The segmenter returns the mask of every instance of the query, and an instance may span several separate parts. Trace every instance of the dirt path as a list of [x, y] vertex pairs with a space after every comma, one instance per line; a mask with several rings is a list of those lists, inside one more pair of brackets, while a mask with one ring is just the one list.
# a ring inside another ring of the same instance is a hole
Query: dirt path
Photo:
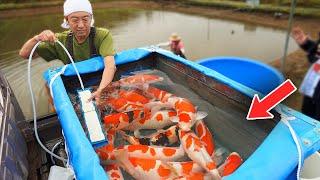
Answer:
[[[159, 9], [184, 13], [200, 15], [211, 17], [240, 21], [272, 27], [286, 29], [288, 21], [286, 16], [276, 20], [271, 14], [254, 13], [246, 12], [241, 12], [228, 9], [223, 9], [208, 7], [209, 8], [203, 7], [188, 6], [177, 3], [160, 3], [141, 1], [116, 1], [112, 2], [103, 2], [94, 4], [94, 8], [129, 8], [150, 9], [159, 10]], [[302, 50], [298, 50], [288, 55], [285, 66], [285, 76], [293, 81], [296, 86], [299, 86], [309, 65], [305, 56], [305, 54]], [[0, 18], [6, 18], [24, 16], [28, 16], [62, 12], [62, 7], [51, 7], [49, 8], [39, 8], [16, 10], [10, 10], [0, 11]], [[313, 38], [317, 38], [317, 35], [320, 30], [320, 26], [319, 19], [311, 18], [295, 17], [294, 26], [301, 26]], [[300, 110], [301, 102], [301, 95], [297, 92], [296, 92], [286, 100], [285, 104], [297, 110]], [[271, 64], [275, 67], [279, 69], [281, 65], [280, 59], [277, 59]]]

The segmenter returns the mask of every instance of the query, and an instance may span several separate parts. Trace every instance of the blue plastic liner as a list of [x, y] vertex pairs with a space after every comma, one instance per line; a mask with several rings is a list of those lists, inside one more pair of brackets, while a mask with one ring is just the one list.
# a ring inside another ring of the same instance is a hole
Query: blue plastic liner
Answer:
[[[255, 179], [286, 179], [296, 167], [298, 163], [298, 158], [297, 149], [288, 129], [281, 121], [273, 130], [265, 140], [259, 147], [244, 163], [238, 170], [231, 175], [223, 178], [228, 180]], [[69, 153], [69, 157], [70, 163], [75, 172], [76, 178], [80, 180], [85, 179], [95, 180], [108, 179], [102, 167], [100, 166], [98, 157], [84, 132], [67, 94], [62, 80], [59, 76], [53, 84], [53, 88], [54, 102], [56, 109], [64, 134]], [[117, 54], [115, 58], [117, 65], [124, 64], [131, 62], [138, 61], [151, 53], [158, 53], [171, 59], [182, 63], [237, 90], [242, 93], [252, 98], [254, 94], [261, 94], [254, 90], [226, 77], [219, 73], [211, 69], [194, 62], [186, 60], [167, 51], [153, 47], [147, 47], [124, 51]], [[289, 121], [298, 135], [302, 145], [303, 157], [305, 158], [320, 149], [320, 123], [304, 115], [285, 106], [281, 105], [282, 112], [289, 116], [295, 116], [296, 120]], [[76, 63], [79, 73], [82, 74], [99, 71], [104, 68], [103, 58], [97, 57], [82, 62]], [[48, 83], [54, 75], [62, 69], [60, 68], [46, 70], [44, 76]], [[72, 66], [68, 65], [64, 74], [66, 76], [72, 76], [76, 75]], [[309, 143], [302, 143], [302, 140]]]

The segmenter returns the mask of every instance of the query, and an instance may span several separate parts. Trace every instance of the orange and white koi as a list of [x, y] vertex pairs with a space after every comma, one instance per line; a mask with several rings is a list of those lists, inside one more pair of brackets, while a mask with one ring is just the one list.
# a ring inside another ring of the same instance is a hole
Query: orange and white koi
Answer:
[[122, 97], [112, 98], [114, 97], [110, 97], [106, 99], [105, 104], [112, 108], [113, 109], [118, 112], [124, 112], [136, 110], [140, 110], [144, 108], [143, 104], [140, 104], [133, 102], [128, 101], [126, 98]]
[[164, 146], [166, 146], [171, 145], [179, 141], [178, 136], [178, 126], [176, 125], [174, 125], [165, 130], [160, 129], [160, 130], [147, 136], [140, 137], [136, 137], [128, 135], [125, 132], [121, 131], [120, 132], [123, 138], [131, 144], [153, 145]]
[[[173, 167], [178, 175], [181, 176], [189, 176], [193, 174], [204, 173], [206, 173], [205, 172], [204, 168], [203, 168], [193, 161], [188, 161], [186, 162], [167, 162], [168, 164], [169, 165]], [[218, 170], [221, 177], [229, 175], [235, 171], [242, 163], [242, 160], [239, 154], [235, 152], [233, 152], [228, 156], [223, 164], [219, 166]]]
[[180, 176], [184, 176], [189, 175], [195, 173], [203, 173], [206, 171], [196, 163], [192, 161], [187, 161], [185, 162], [167, 162], [168, 164], [169, 165], [175, 169], [177, 174]]
[[184, 131], [180, 129], [178, 133], [179, 133], [180, 142], [183, 147], [189, 158], [198, 164], [214, 177], [212, 178], [215, 179], [221, 179], [221, 178], [218, 171], [216, 167], [216, 163], [212, 160], [205, 147], [203, 142], [191, 131]]
[[119, 150], [123, 149], [127, 151], [129, 156], [132, 157], [144, 158], [149, 159], [156, 159], [164, 161], [175, 161], [180, 160], [185, 158], [186, 156], [184, 149], [180, 146], [181, 147], [166, 147], [156, 146], [138, 145], [125, 145], [125, 146], [117, 148], [117, 150]]
[[118, 165], [114, 164], [108, 164], [110, 165], [106, 165], [104, 168], [105, 171], [108, 176], [109, 179], [112, 180], [124, 180], [124, 178], [122, 174], [121, 170]]
[[117, 160], [119, 165], [124, 169], [133, 177], [136, 179], [143, 180], [158, 179], [162, 180], [167, 179], [172, 179], [176, 177], [178, 177], [177, 176], [173, 169], [164, 162], [160, 161], [160, 160], [141, 158], [134, 157], [130, 157], [127, 152], [124, 150], [123, 151], [119, 151], [115, 153], [115, 156]]
[[139, 119], [144, 118], [144, 112], [140, 110], [134, 110], [132, 111], [116, 113], [113, 113], [105, 116], [104, 118], [104, 122], [106, 127], [110, 127], [117, 130], [122, 129], [128, 126], [135, 119]]
[[180, 160], [185, 159], [186, 155], [184, 150], [181, 146], [179, 147], [165, 147], [157, 146], [137, 145], [124, 145], [126, 146], [122, 146], [115, 149], [108, 149], [107, 147], [99, 149], [99, 156], [102, 162], [107, 162], [111, 160], [115, 160], [115, 152], [125, 150], [128, 154], [131, 157], [133, 157], [151, 159], [156, 159], [164, 161], [176, 161]]
[[104, 121], [106, 126], [108, 127], [112, 127], [118, 130], [123, 129], [125, 130], [136, 131], [137, 136], [139, 134], [138, 130], [141, 129], [160, 129], [167, 126], [173, 125], [172, 119], [176, 116], [176, 112], [174, 111], [166, 110], [155, 112], [153, 115], [149, 109], [144, 109], [142, 110], [135, 110], [127, 112], [110, 114], [104, 117]]
[[155, 82], [163, 81], [163, 78], [159, 76], [150, 74], [138, 74], [130, 76], [121, 79], [117, 81], [112, 83], [114, 87], [115, 86], [124, 86], [128, 87], [133, 86], [140, 86], [146, 84], [157, 83]]
[[114, 157], [111, 157], [111, 154], [114, 150], [114, 145], [113, 145], [114, 143], [116, 132], [114, 129], [111, 129], [107, 130], [107, 138], [109, 143], [106, 145], [97, 149], [96, 148], [96, 152], [100, 159], [105, 160], [114, 159]]
[[143, 89], [148, 95], [160, 101], [161, 102], [151, 102], [146, 104], [145, 107], [152, 109], [152, 111], [156, 111], [164, 107], [167, 108], [171, 108], [177, 111], [177, 117], [173, 119], [173, 121], [178, 123], [181, 129], [186, 130], [186, 131], [191, 129], [191, 128], [197, 120], [202, 119], [207, 116], [207, 113], [203, 112], [196, 112], [196, 109], [194, 105], [188, 100], [187, 99], [175, 96], [172, 94], [162, 90], [156, 88], [151, 86], [144, 86]]
[[151, 100], [141, 94], [138, 90], [139, 89], [134, 89], [136, 90], [125, 91], [127, 90], [119, 90], [119, 97], [123, 97], [124, 98], [130, 102], [132, 102], [138, 104], [145, 104], [149, 102]]
[[174, 178], [174, 180], [211, 180], [213, 179], [211, 175], [208, 173], [193, 173], [189, 174], [177, 177], [178, 178]]
[[242, 159], [238, 153], [234, 152], [232, 152], [226, 159], [226, 160], [223, 164], [219, 166], [218, 170], [221, 176], [226, 176], [231, 174], [241, 165], [243, 160]]
[[213, 157], [214, 155], [214, 142], [213, 137], [210, 131], [206, 125], [205, 124], [203, 120], [200, 120], [196, 122], [195, 126], [195, 130], [197, 135], [204, 144], [207, 151], [210, 156]]
[[[123, 129], [133, 131], [139, 132], [136, 130], [143, 129], [161, 129], [167, 126], [173, 125], [175, 123], [171, 120], [173, 119], [177, 116], [176, 112], [171, 110], [164, 110], [158, 111], [152, 114], [153, 113], [149, 110], [150, 111], [145, 111], [144, 116], [144, 117], [140, 119], [136, 119], [125, 128]], [[137, 136], [140, 133], [136, 133]]]

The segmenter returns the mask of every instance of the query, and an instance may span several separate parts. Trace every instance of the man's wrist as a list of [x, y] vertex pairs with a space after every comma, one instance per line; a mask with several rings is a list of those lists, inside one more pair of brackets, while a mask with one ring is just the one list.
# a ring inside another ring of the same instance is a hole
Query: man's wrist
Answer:
[[39, 42], [40, 40], [38, 35], [35, 35], [33, 38], [34, 41]]
[[99, 88], [95, 91], [99, 92], [103, 92], [101, 91], [105, 88], [97, 87]]

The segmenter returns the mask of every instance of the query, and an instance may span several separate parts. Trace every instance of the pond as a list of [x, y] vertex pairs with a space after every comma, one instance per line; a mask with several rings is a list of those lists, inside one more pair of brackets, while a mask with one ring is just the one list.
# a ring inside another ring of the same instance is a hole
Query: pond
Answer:
[[[167, 41], [169, 36], [173, 32], [177, 32], [182, 38], [185, 45], [187, 59], [194, 60], [216, 56], [235, 56], [246, 57], [259, 60], [268, 63], [282, 56], [285, 38], [285, 31], [246, 23], [227, 20], [209, 18], [200, 16], [165, 11], [161, 11], [130, 9], [102, 9], [94, 11], [95, 25], [101, 27], [105, 27], [111, 30], [114, 40], [114, 44], [117, 51], [138, 47], [152, 45]], [[52, 14], [35, 16], [4, 19], [0, 20], [0, 57], [0, 69], [6, 75], [9, 82], [27, 119], [32, 118], [32, 112], [30, 98], [27, 90], [27, 84], [26, 73], [27, 63], [17, 56], [18, 49], [22, 46], [25, 41], [45, 29], [50, 29], [55, 32], [64, 31], [60, 26], [63, 18], [61, 14]], [[37, 109], [38, 116], [43, 116], [53, 111], [47, 102], [48, 97], [42, 77], [42, 72], [50, 66], [62, 64], [58, 61], [47, 63], [40, 58], [36, 58], [32, 66], [32, 77], [34, 84], [34, 89], [37, 100]], [[297, 49], [297, 45], [291, 40], [289, 46], [289, 53]]]

